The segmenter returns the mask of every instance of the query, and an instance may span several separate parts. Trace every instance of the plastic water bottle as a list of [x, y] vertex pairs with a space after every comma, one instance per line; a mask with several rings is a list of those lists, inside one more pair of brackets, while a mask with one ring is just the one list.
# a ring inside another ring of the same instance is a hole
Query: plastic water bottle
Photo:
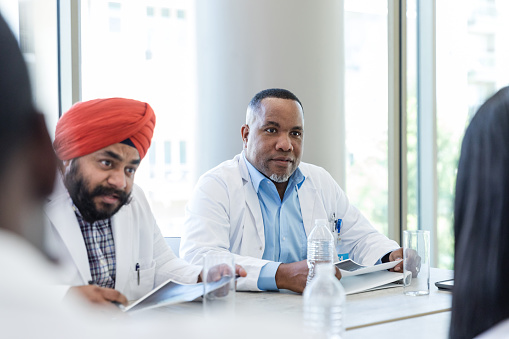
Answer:
[[333, 236], [329, 229], [329, 222], [325, 219], [315, 219], [315, 226], [308, 237], [307, 246], [307, 262], [309, 270], [307, 280], [308, 285], [315, 275], [315, 267], [317, 263], [326, 263], [333, 264], [333, 255], [334, 241]]
[[339, 339], [344, 337], [344, 327], [343, 316], [345, 301], [345, 291], [339, 280], [335, 276], [335, 267], [330, 264], [318, 264], [315, 266], [316, 270], [316, 276], [306, 287], [303, 294], [304, 302], [304, 319], [305, 329], [311, 338], [316, 338]]

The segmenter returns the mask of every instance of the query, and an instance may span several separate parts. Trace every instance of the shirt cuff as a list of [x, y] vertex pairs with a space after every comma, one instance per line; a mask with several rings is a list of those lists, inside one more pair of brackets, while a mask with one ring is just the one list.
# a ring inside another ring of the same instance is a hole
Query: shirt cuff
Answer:
[[260, 273], [257, 283], [257, 287], [261, 290], [272, 291], [278, 291], [275, 278], [276, 272], [278, 268], [281, 263], [279, 262], [269, 262], [262, 267]]

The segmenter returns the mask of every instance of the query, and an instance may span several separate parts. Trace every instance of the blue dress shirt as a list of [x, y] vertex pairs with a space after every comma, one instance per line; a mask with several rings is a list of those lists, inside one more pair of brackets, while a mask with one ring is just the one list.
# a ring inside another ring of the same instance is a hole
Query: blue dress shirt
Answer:
[[289, 179], [288, 184], [282, 201], [274, 183], [255, 168], [244, 156], [244, 159], [250, 175], [253, 186], [258, 196], [262, 214], [264, 226], [265, 242], [265, 249], [262, 259], [274, 261], [267, 264], [262, 267], [258, 281], [258, 288], [262, 290], [278, 290], [275, 279], [275, 275], [278, 268], [281, 263], [290, 263], [300, 261], [307, 258], [307, 237], [304, 227], [298, 194], [298, 190], [306, 179], [298, 167]]

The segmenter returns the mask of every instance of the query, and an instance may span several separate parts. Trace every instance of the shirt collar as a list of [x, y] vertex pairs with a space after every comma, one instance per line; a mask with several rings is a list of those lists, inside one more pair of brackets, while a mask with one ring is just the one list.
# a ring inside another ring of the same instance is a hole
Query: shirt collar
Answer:
[[[246, 158], [244, 152], [241, 152], [251, 178], [252, 183], [255, 190], [258, 193], [260, 183], [264, 180], [270, 180], [253, 166]], [[299, 190], [305, 179], [305, 177], [301, 171], [298, 167], [289, 179], [289, 186], [296, 185]]]

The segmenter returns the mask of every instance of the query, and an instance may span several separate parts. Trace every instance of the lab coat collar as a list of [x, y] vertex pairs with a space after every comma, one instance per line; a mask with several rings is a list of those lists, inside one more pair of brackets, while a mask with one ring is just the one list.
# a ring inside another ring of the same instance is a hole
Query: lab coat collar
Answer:
[[255, 221], [255, 225], [257, 230], [258, 235], [261, 239], [265, 239], [264, 234], [264, 227], [262, 214], [259, 201], [258, 196], [251, 180], [250, 177], [249, 171], [246, 164], [247, 160], [245, 159], [244, 150], [238, 159], [239, 163], [239, 167], [243, 183], [246, 201], [246, 204], [250, 211]]
[[112, 217], [112, 230], [115, 244], [116, 266], [116, 271], [115, 286], [125, 286], [129, 278], [129, 272], [132, 265], [131, 258], [138, 257], [138, 253], [132, 253], [139, 250], [133, 243], [133, 222], [132, 209], [125, 205]]
[[[86, 246], [76, 216], [72, 207], [72, 201], [64, 186], [64, 191], [60, 190], [54, 193], [50, 198], [44, 209], [46, 214], [60, 236], [77, 268], [84, 285], [91, 280], [91, 275]], [[62, 178], [60, 176], [58, 180]]]
[[[260, 183], [264, 180], [270, 180], [264, 175], [256, 168], [246, 159], [244, 151], [242, 153], [242, 158], [243, 158], [249, 173], [254, 189], [258, 194]], [[305, 177], [301, 171], [299, 167], [293, 172], [288, 181], [288, 186], [293, 190], [293, 186], [297, 186], [297, 189], [301, 187], [305, 179]]]

